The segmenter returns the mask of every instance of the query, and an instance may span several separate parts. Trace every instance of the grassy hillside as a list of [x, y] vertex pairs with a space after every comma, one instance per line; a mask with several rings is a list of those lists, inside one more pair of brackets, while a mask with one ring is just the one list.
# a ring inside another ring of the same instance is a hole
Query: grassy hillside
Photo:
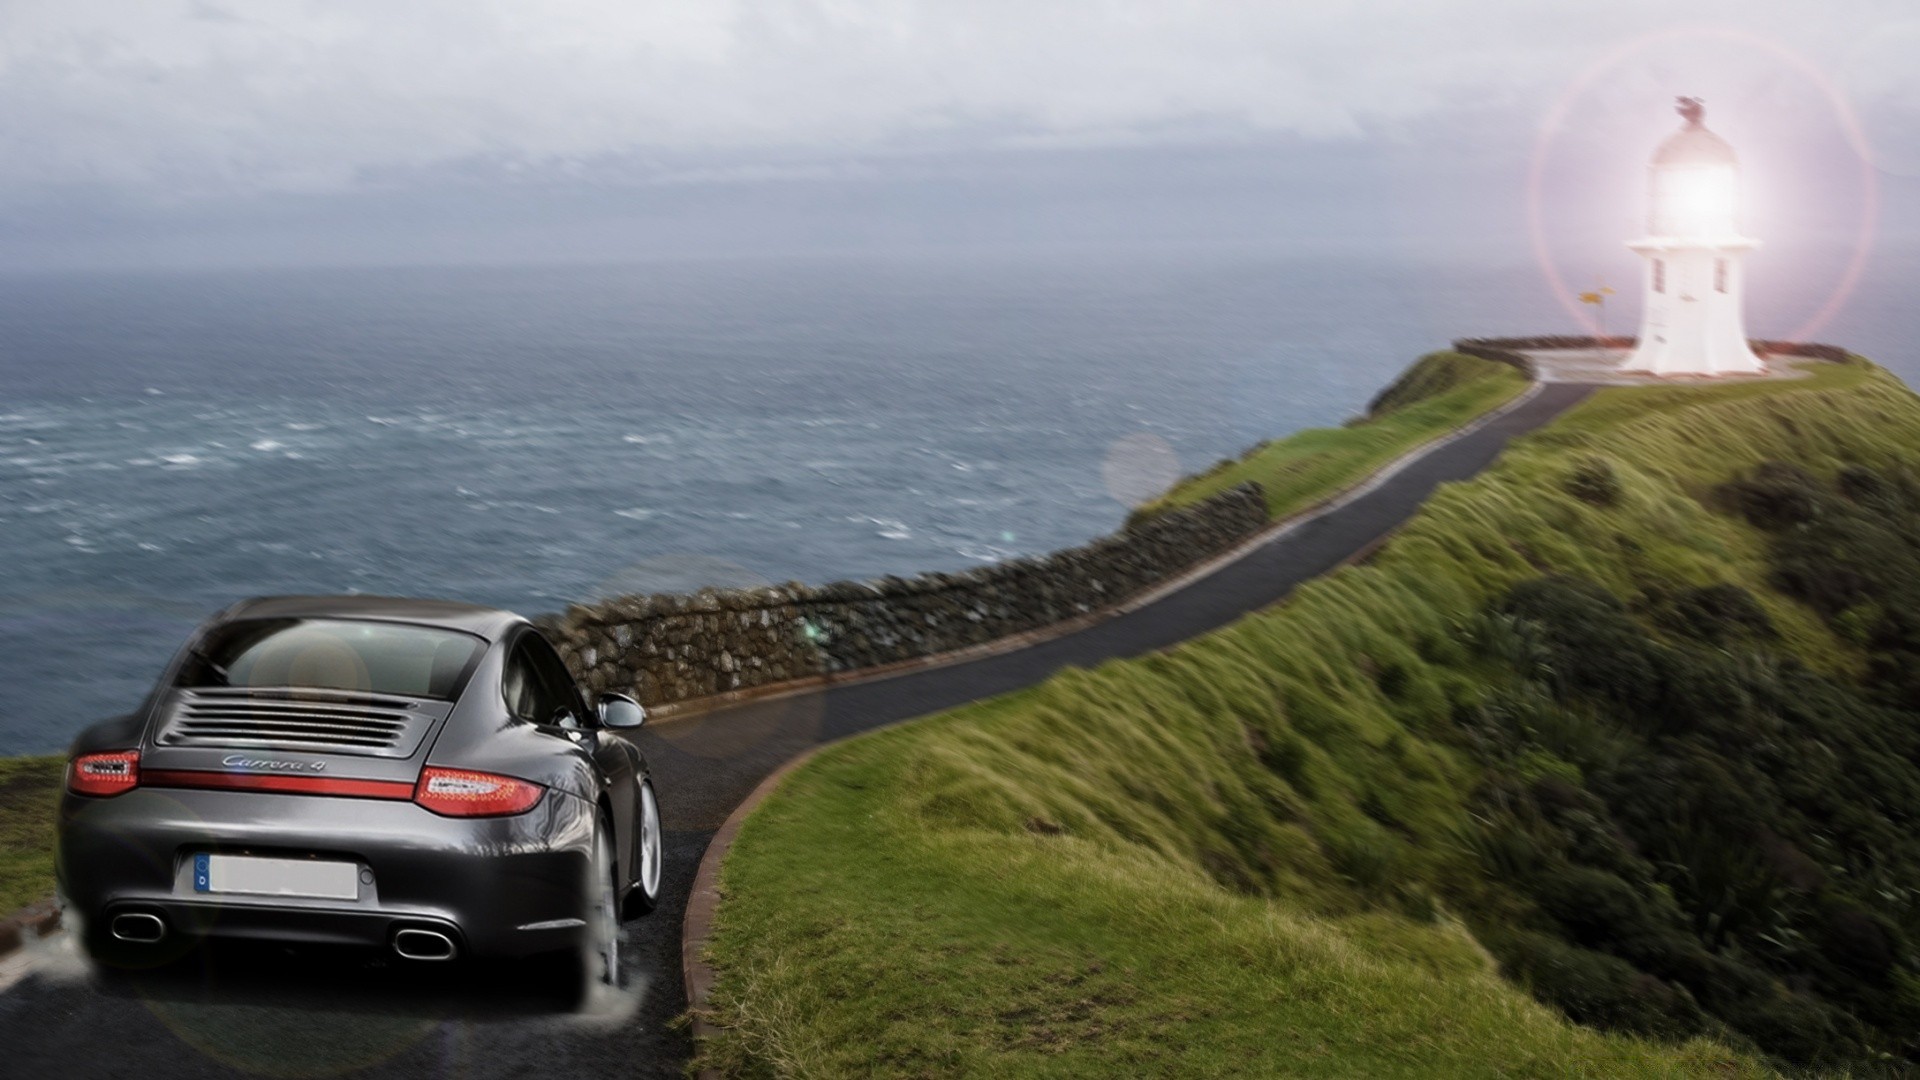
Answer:
[[0, 918], [27, 904], [51, 897], [54, 889], [53, 861], [55, 810], [63, 775], [64, 759], [59, 756], [0, 758]]
[[1513, 399], [1527, 387], [1527, 382], [1514, 368], [1458, 353], [1436, 352], [1420, 359], [1374, 401], [1367, 416], [1344, 428], [1312, 429], [1256, 446], [1239, 460], [1224, 460], [1206, 473], [1184, 480], [1141, 512], [1194, 502], [1252, 479], [1264, 487], [1271, 516], [1278, 518], [1311, 505], [1356, 482], [1407, 451]]
[[749, 821], [724, 868], [714, 1017], [724, 1028], [702, 1059], [737, 1075], [1695, 1075], [1750, 1075], [1774, 1068], [1899, 1073], [1920, 1056], [1920, 853], [1911, 834], [1920, 806], [1920, 474], [1920, 398], [1864, 361], [1791, 382], [1604, 391], [1469, 483], [1449, 486], [1371, 560], [1303, 587], [1290, 603], [1162, 655], [1063, 674], [1040, 688], [843, 744], [807, 765]]

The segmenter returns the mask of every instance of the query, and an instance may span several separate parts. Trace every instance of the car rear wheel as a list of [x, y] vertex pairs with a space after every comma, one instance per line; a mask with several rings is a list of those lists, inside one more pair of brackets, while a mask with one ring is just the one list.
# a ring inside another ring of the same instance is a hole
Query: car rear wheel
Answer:
[[592, 903], [589, 915], [586, 954], [583, 958], [590, 989], [608, 987], [617, 988], [620, 984], [620, 917], [617, 886], [617, 867], [614, 856], [612, 831], [602, 819], [596, 831], [593, 862], [590, 881]]
[[634, 884], [627, 895], [624, 914], [628, 918], [637, 918], [655, 910], [659, 901], [663, 875], [664, 845], [660, 814], [652, 783], [647, 781], [642, 783], [638, 809], [639, 843], [639, 857]]

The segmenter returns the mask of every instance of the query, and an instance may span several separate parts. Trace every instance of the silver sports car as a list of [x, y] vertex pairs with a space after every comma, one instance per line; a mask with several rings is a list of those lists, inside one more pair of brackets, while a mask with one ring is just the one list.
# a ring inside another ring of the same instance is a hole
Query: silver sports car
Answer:
[[212, 938], [374, 947], [418, 963], [555, 954], [574, 957], [585, 980], [619, 981], [619, 920], [652, 910], [660, 894], [663, 832], [647, 760], [621, 733], [643, 724], [643, 709], [629, 697], [604, 693], [592, 709], [551, 646], [531, 623], [510, 613], [446, 602], [360, 597], [281, 597], [244, 602], [218, 615], [194, 634], [136, 713], [89, 728], [75, 743], [59, 815], [58, 879], [63, 900], [91, 954], [107, 964], [140, 965]]

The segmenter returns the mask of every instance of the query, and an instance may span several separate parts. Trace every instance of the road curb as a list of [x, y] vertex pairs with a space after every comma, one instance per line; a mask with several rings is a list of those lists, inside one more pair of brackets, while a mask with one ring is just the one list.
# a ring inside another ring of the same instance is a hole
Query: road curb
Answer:
[[[716, 974], [704, 955], [706, 943], [711, 936], [720, 898], [719, 881], [720, 866], [747, 817], [782, 785], [788, 776], [823, 751], [858, 735], [819, 745], [787, 761], [762, 780], [730, 814], [711, 839], [697, 868], [683, 917], [682, 956], [683, 979], [688, 999], [692, 1032], [696, 1040], [714, 1034], [717, 1028], [707, 1019], [706, 1007]], [[700, 1080], [719, 1080], [721, 1073], [710, 1068], [699, 1073]]]
[[[1081, 617], [962, 650], [833, 677], [806, 680], [806, 685], [779, 684], [783, 692], [755, 694], [753, 698], [783, 697], [839, 683], [875, 680], [995, 655], [1036, 644], [1136, 610], [1191, 585], [1306, 524], [1366, 496], [1419, 459], [1477, 431], [1528, 403], [1542, 392], [1547, 385], [1535, 379], [1520, 395], [1461, 426], [1408, 450], [1340, 492], [1269, 525], [1240, 544], [1114, 606]], [[732, 811], [708, 843], [695, 875], [682, 924], [682, 969], [692, 1033], [697, 1041], [718, 1031], [709, 1018], [708, 1004], [716, 973], [705, 954], [720, 900], [719, 879], [721, 866], [746, 818], [777, 790], [790, 774], [824, 751], [871, 731], [864, 731], [812, 747], [774, 770]], [[1349, 566], [1374, 553], [1399, 531], [1397, 527], [1349, 555], [1339, 566]], [[700, 1080], [722, 1080], [718, 1070], [700, 1071]], [[682, 719], [701, 714], [690, 710], [668, 719]]]

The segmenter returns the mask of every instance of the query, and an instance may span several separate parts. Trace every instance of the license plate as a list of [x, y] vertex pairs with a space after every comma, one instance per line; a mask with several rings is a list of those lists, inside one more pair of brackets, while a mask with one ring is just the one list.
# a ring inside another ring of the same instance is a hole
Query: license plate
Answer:
[[196, 892], [353, 900], [358, 895], [358, 866], [350, 862], [292, 859], [200, 853], [195, 855], [194, 886]]

